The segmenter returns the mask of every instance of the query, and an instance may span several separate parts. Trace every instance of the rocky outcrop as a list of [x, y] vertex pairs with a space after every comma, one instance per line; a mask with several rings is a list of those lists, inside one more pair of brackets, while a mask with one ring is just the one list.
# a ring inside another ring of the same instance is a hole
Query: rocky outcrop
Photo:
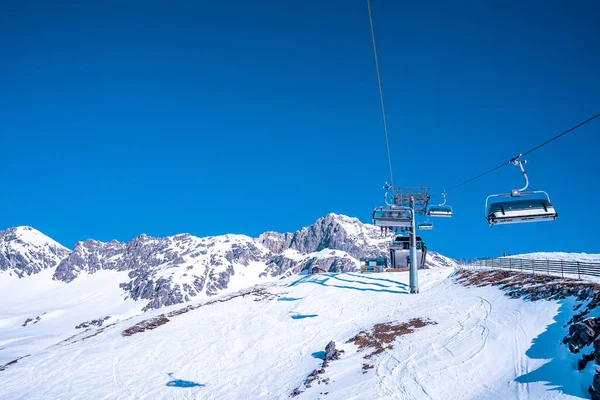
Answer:
[[569, 335], [564, 338], [563, 343], [567, 344], [571, 352], [575, 354], [579, 352], [583, 348], [591, 344], [597, 337], [600, 332], [600, 328], [595, 318], [591, 317], [592, 318], [587, 318], [580, 322], [574, 323], [569, 327]]
[[590, 394], [592, 400], [600, 400], [600, 371], [597, 371], [594, 377], [592, 385], [589, 387], [588, 391]]
[[325, 349], [324, 363], [322, 367], [326, 367], [329, 362], [334, 360], [338, 360], [339, 359], [341, 354], [339, 350], [336, 349], [336, 346], [334, 341], [330, 341], [332, 342], [329, 342]]
[[83, 242], [78, 242], [75, 246], [74, 250], [59, 264], [54, 274], [53, 279], [65, 282], [71, 282], [83, 272], [90, 273], [94, 273], [102, 269], [119, 270], [127, 269], [127, 267], [119, 262], [126, 248], [125, 244], [114, 240], [107, 243], [89, 239]]
[[75, 327], [77, 329], [90, 328], [88, 327], [94, 326], [99, 327], [103, 325], [106, 320], [110, 319], [110, 315], [105, 317], [94, 320], [84, 322], [80, 324]]
[[325, 368], [329, 367], [329, 363], [335, 360], [339, 360], [344, 350], [337, 350], [336, 345], [334, 341], [330, 341], [326, 346], [322, 363], [320, 368], [314, 370], [308, 375], [306, 379], [300, 387], [294, 389], [290, 395], [290, 397], [296, 397], [303, 393], [306, 389], [310, 388], [314, 385], [322, 383], [326, 385], [330, 383], [330, 378], [323, 378], [323, 376], [326, 372]]

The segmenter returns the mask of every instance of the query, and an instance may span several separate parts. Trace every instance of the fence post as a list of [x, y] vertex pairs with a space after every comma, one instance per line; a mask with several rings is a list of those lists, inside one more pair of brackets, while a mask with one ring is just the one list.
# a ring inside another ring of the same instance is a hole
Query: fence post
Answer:
[[561, 266], [561, 273], [563, 280], [564, 278], [564, 271], [563, 260], [560, 260]]
[[512, 269], [512, 261], [513, 260], [509, 259], [509, 271], [513, 270]]
[[550, 275], [549, 270], [549, 261], [547, 258], [547, 274]]
[[580, 267], [580, 263], [581, 262], [577, 261], [577, 265], [578, 275], [579, 279], [581, 279]]
[[532, 267], [533, 275], [535, 275], [535, 263], [533, 259], [532, 261]]

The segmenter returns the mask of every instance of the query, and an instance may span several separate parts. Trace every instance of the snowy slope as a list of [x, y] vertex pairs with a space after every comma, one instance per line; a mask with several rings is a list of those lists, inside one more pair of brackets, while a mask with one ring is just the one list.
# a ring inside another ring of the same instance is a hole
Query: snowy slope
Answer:
[[[13, 228], [0, 232], [0, 268], [0, 297], [0, 365], [24, 355], [34, 353], [79, 333], [91, 322], [104, 326], [150, 310], [229, 293], [258, 284], [271, 282], [300, 273], [314, 267], [336, 272], [357, 270], [360, 256], [386, 256], [389, 237], [381, 237], [379, 229], [346, 216], [331, 214], [296, 232], [283, 234], [271, 232], [256, 238], [240, 235], [227, 235], [200, 238], [187, 234], [158, 238], [141, 235], [128, 243], [88, 240], [77, 243], [72, 252], [35, 229], [28, 227]], [[453, 261], [435, 253], [430, 253], [428, 265], [440, 267], [455, 265]]]
[[[118, 282], [127, 278], [126, 273], [113, 271], [102, 271], [93, 275], [86, 274], [76, 281], [69, 284], [51, 279], [54, 269], [47, 269], [37, 274], [20, 279], [15, 276], [3, 277], [0, 281], [0, 295], [2, 299], [0, 309], [0, 365], [27, 354], [32, 354], [67, 338], [83, 330], [74, 328], [83, 322], [108, 317], [103, 323], [107, 324], [117, 320], [124, 319], [140, 313], [143, 304], [125, 299], [126, 295], [118, 286]], [[32, 321], [23, 326], [28, 319]]]
[[[344, 352], [339, 360], [331, 362], [321, 377], [330, 379], [329, 383], [316, 384], [299, 395], [298, 399], [406, 399], [429, 398], [437, 399], [506, 398], [564, 399], [584, 397], [592, 375], [587, 370], [580, 374], [573, 368], [574, 358], [559, 346], [561, 327], [570, 316], [571, 304], [547, 301], [531, 302], [507, 298], [499, 289], [491, 287], [462, 287], [449, 277], [453, 268], [436, 268], [420, 272], [421, 295], [407, 295], [408, 273], [362, 275], [350, 273], [293, 277], [261, 285], [244, 296], [221, 297], [189, 303], [200, 307], [178, 315], [168, 313], [183, 306], [171, 306], [117, 322], [94, 335], [95, 329], [22, 359], [0, 372], [2, 399], [34, 398], [39, 399], [106, 398], [115, 399], [195, 398], [212, 399], [285, 399], [323, 362], [320, 358], [327, 343], [333, 340]], [[412, 318], [426, 318], [436, 323], [418, 329], [393, 341], [393, 348], [366, 360], [367, 351], [358, 352], [355, 344], [346, 342], [362, 330], [369, 330], [374, 324], [393, 321], [405, 322]], [[124, 336], [126, 329], [160, 314], [167, 314], [169, 321], [155, 329]], [[549, 359], [564, 360], [548, 371]], [[364, 363], [374, 366], [363, 373]]]
[[546, 260], [551, 260], [574, 261], [596, 263], [600, 263], [600, 254], [575, 253], [555, 252], [535, 252], [531, 253], [507, 256], [513, 258], [523, 259]]

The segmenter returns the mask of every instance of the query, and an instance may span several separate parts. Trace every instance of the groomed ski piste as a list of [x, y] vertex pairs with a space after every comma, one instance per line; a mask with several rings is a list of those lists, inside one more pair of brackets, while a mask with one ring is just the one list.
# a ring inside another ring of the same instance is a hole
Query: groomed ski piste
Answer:
[[[258, 285], [241, 291], [142, 313], [140, 304], [123, 298], [117, 290], [102, 292], [103, 279], [113, 282], [115, 271], [102, 271], [71, 284], [71, 290], [52, 291], [57, 282], [44, 280], [43, 273], [17, 280], [1, 280], [0, 364], [30, 354], [0, 371], [0, 399], [287, 399], [297, 389], [297, 399], [585, 399], [595, 371], [592, 364], [582, 372], [576, 370], [577, 357], [560, 343], [565, 333], [563, 326], [573, 316], [574, 297], [559, 301], [527, 301], [509, 298], [497, 287], [465, 287], [454, 280], [455, 268], [433, 268], [419, 272], [421, 294], [408, 295], [408, 272], [370, 274], [348, 273], [295, 276]], [[417, 319], [428, 323], [393, 339], [381, 353], [370, 356], [373, 349], [359, 347], [353, 339], [361, 332], [370, 332], [375, 324], [408, 322]], [[310, 373], [321, 368], [325, 347], [331, 340], [342, 353], [321, 372], [311, 386], [304, 384]], [[73, 325], [99, 315], [111, 315], [106, 325], [73, 332]], [[22, 327], [25, 318], [34, 318], [43, 310], [47, 310], [38, 323]]]

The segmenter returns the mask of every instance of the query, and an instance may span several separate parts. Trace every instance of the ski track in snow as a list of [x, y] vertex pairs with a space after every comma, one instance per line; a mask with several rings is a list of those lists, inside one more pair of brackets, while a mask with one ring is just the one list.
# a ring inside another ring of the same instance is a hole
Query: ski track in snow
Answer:
[[[118, 321], [95, 336], [80, 340], [97, 332], [98, 327], [82, 332], [73, 338], [44, 348], [37, 337], [31, 338], [30, 355], [0, 373], [0, 399], [196, 399], [286, 399], [322, 361], [313, 356], [322, 351], [331, 339], [345, 351], [339, 361], [332, 361], [321, 378], [330, 378], [330, 384], [315, 384], [296, 399], [530, 399], [586, 398], [583, 388], [579, 397], [565, 394], [544, 382], [516, 383], [515, 379], [541, 367], [548, 360], [530, 359], [526, 354], [534, 339], [553, 323], [560, 303], [548, 301], [528, 302], [507, 298], [497, 287], [466, 288], [449, 279], [452, 269], [439, 268], [420, 271], [421, 294], [408, 296], [408, 272], [363, 275], [352, 273], [294, 277], [259, 286], [287, 301], [269, 300], [250, 295], [208, 305], [174, 317], [158, 328], [123, 338], [120, 332], [141, 321], [186, 306], [180, 305], [152, 311]], [[354, 344], [346, 342], [360, 331], [370, 329], [374, 324], [393, 321], [406, 322], [412, 318], [429, 319], [436, 322], [396, 339], [393, 348], [368, 360], [362, 359], [369, 351], [358, 352]], [[10, 335], [22, 330], [21, 339], [28, 333], [55, 337], [55, 343], [66, 338], [51, 332], [59, 322], [90, 319], [69, 314], [83, 309], [62, 299], [59, 305], [66, 313], [32, 326], [0, 328], [1, 345], [12, 355], [21, 348], [12, 348]], [[79, 298], [90, 304], [110, 304], [123, 315], [131, 315], [133, 302], [123, 309], [123, 299], [115, 295], [113, 300], [86, 293]], [[193, 387], [166, 386], [173, 379], [188, 381]], [[36, 317], [22, 305], [22, 317]], [[362, 363], [371, 364], [375, 367], [363, 374]], [[207, 300], [198, 300], [190, 304], [204, 304]], [[34, 312], [42, 311], [37, 303]]]

